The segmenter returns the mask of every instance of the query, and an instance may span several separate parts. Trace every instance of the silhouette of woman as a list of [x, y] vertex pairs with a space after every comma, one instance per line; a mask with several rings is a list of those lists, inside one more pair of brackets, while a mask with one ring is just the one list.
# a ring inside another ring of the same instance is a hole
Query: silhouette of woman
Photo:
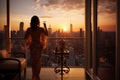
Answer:
[[[41, 56], [42, 52], [46, 47], [47, 40], [48, 34], [46, 26], [45, 27], [44, 25], [45, 29], [41, 27], [39, 27], [40, 22], [38, 17], [37, 16], [33, 16], [31, 19], [30, 27], [27, 29], [25, 36], [25, 47], [29, 49], [30, 49], [30, 57], [32, 68], [32, 80], [40, 80], [39, 73], [40, 75], [41, 65]], [[45, 26], [45, 23], [44, 24]]]

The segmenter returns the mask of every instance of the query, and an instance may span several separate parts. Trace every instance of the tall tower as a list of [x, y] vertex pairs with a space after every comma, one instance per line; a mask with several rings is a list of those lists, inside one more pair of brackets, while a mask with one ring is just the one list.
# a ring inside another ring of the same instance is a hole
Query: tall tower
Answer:
[[4, 25], [4, 29], [5, 35], [8, 31], [8, 26], [6, 25]]
[[25, 22], [20, 22], [20, 25], [19, 30], [22, 31], [23, 31], [24, 23]]
[[52, 33], [52, 29], [50, 24], [48, 30], [48, 34], [51, 34]]
[[80, 28], [80, 37], [84, 37], [84, 30], [83, 32], [82, 28]]
[[73, 26], [70, 22], [70, 33], [74, 32], [73, 31]]
[[4, 40], [6, 44], [4, 44], [4, 45], [6, 49], [9, 47], [7, 47], [9, 43], [10, 42], [6, 39], [9, 39], [9, 36], [7, 35], [9, 32], [8, 26], [6, 25], [4, 25], [4, 32], [5, 36], [4, 34], [5, 39], [6, 40]]
[[23, 31], [24, 26], [24, 22], [20, 22], [19, 29], [18, 33], [17, 31], [17, 36], [20, 37], [24, 37], [24, 29]]

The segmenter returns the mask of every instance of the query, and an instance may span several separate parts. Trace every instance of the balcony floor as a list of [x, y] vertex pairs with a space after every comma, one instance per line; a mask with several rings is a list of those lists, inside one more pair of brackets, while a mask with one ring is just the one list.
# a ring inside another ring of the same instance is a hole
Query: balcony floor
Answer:
[[[70, 72], [66, 74], [64, 74], [63, 79], [61, 79], [61, 76], [58, 72], [57, 75], [54, 71], [54, 68], [42, 68], [41, 71], [41, 75], [40, 73], [41, 80], [81, 80], [85, 80], [85, 73], [84, 68], [70, 68]], [[31, 68], [28, 67], [27, 70], [26, 76], [26, 80], [31, 80], [32, 72], [31, 73]]]

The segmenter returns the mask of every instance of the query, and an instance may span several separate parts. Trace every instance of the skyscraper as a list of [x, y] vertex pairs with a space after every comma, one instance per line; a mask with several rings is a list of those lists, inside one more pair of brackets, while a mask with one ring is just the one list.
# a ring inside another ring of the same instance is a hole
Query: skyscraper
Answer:
[[70, 33], [74, 32], [73, 31], [73, 26], [70, 22]]
[[17, 37], [22, 37], [20, 38], [24, 37], [24, 22], [20, 22], [19, 29], [19, 31], [17, 33]]
[[52, 33], [52, 29], [50, 24], [48, 30], [48, 34], [51, 34]]
[[80, 37], [84, 37], [84, 30], [83, 32], [82, 28], [80, 28]]
[[19, 30], [22, 31], [23, 31], [24, 23], [25, 22], [20, 22], [20, 25]]

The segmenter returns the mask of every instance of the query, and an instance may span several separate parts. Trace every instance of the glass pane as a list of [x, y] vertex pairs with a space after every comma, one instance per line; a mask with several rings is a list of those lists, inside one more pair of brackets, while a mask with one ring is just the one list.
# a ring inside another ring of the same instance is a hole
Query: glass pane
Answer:
[[2, 52], [6, 52], [7, 45], [6, 47], [7, 43], [6, 45], [6, 35], [5, 34], [7, 26], [6, 27], [7, 23], [6, 20], [7, 22], [7, 16], [6, 18], [7, 15], [6, 10], [7, 12], [6, 5], [6, 0], [1, 0], [0, 3], [0, 54]]
[[0, 3], [0, 30], [4, 31], [2, 30], [4, 30], [4, 26], [7, 24], [6, 21], [7, 17], [5, 16], [7, 15], [6, 10], [7, 12], [6, 7], [6, 0], [1, 0]]
[[[43, 56], [43, 62], [42, 66], [53, 67], [57, 65], [55, 60], [56, 60], [55, 54], [53, 53], [59, 43], [59, 39], [60, 40], [64, 38], [66, 47], [70, 52], [69, 56], [64, 57], [67, 59], [66, 62], [67, 65], [72, 66], [84, 67], [84, 28], [85, 24], [84, 19], [84, 0], [75, 0], [77, 1], [69, 0], [10, 0], [10, 5], [11, 9], [10, 13], [11, 17], [11, 34], [12, 50], [13, 54], [15, 52], [24, 52], [24, 35], [27, 28], [30, 27], [30, 22], [31, 18], [33, 15], [37, 15], [40, 19], [40, 26], [43, 27], [44, 27], [43, 22], [46, 21], [46, 23], [48, 30], [49, 34], [47, 48], [42, 56]], [[30, 60], [29, 59], [30, 55], [28, 54], [27, 53], [28, 60], [28, 64]]]
[[116, 38], [115, 35], [116, 29], [115, 31], [116, 27], [116, 1], [112, 0], [98, 0], [98, 20], [97, 35], [97, 54], [96, 52], [97, 56], [97, 74], [101, 80], [115, 80], [115, 55], [116, 51], [114, 50], [116, 50], [115, 45]]

